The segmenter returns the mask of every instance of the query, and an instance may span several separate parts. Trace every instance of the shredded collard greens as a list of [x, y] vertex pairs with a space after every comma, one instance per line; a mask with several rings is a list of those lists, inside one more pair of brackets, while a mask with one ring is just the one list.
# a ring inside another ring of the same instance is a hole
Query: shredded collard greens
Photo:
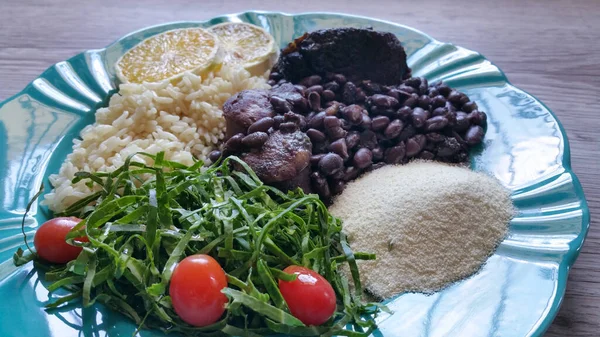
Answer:
[[[77, 173], [74, 183], [82, 180], [99, 191], [75, 203], [58, 216], [74, 216], [84, 219], [66, 236], [69, 243], [83, 246], [83, 251], [76, 259], [63, 266], [51, 266], [45, 277], [53, 282], [47, 289], [51, 292], [63, 287], [73, 293], [47, 306], [51, 309], [80, 298], [86, 307], [99, 302], [131, 318], [142, 328], [157, 329], [194, 336], [261, 336], [279, 333], [302, 336], [367, 336], [376, 328], [374, 317], [384, 306], [361, 301], [362, 291], [356, 259], [375, 259], [373, 254], [352, 252], [341, 230], [341, 221], [331, 215], [316, 195], [305, 195], [299, 190], [285, 193], [263, 184], [249, 167], [235, 156], [207, 168], [200, 162], [188, 166], [165, 160], [163, 152], [155, 155], [137, 153], [153, 159], [154, 165], [148, 166], [128, 159], [123, 166], [111, 173]], [[227, 273], [228, 285], [222, 292], [230, 299], [223, 318], [212, 325], [200, 328], [191, 326], [182, 321], [173, 310], [168, 290], [171, 275], [178, 262], [187, 256], [200, 253], [212, 255]], [[322, 326], [306, 326], [290, 314], [278, 286], [278, 279], [292, 280], [296, 277], [281, 271], [289, 265], [301, 265], [317, 271], [331, 283], [338, 298], [336, 314]], [[15, 264], [23, 264], [34, 258], [19, 249], [14, 258]], [[344, 264], [351, 273], [353, 288], [339, 270]], [[73, 239], [86, 235], [89, 243], [79, 243]]]

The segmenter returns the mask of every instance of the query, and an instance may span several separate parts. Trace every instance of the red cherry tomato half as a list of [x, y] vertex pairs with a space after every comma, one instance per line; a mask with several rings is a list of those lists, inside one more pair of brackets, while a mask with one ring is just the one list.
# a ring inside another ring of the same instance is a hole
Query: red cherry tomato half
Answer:
[[329, 282], [323, 276], [312, 270], [299, 266], [289, 266], [282, 271], [290, 274], [294, 274], [298, 275], [296, 280], [288, 282], [288, 281], [279, 280], [279, 284], [280, 290], [290, 310], [291, 314], [307, 325], [320, 325], [324, 323], [334, 314], [336, 307], [336, 298], [334, 290]]
[[228, 301], [227, 297], [220, 291], [227, 286], [227, 278], [225, 273], [217, 261], [209, 255], [199, 254], [186, 257], [180, 262], [175, 269], [171, 277], [169, 290], [174, 310], [182, 320], [191, 325], [199, 327], [209, 325], [217, 321], [222, 315], [225, 310], [225, 305]]
[[[76, 259], [82, 250], [82, 247], [73, 246], [66, 242], [66, 236], [72, 228], [76, 226], [82, 219], [71, 217], [59, 217], [46, 221], [36, 232], [34, 238], [34, 245], [40, 258], [52, 263], [63, 264]], [[88, 237], [76, 238], [76, 241], [84, 242], [88, 242]]]

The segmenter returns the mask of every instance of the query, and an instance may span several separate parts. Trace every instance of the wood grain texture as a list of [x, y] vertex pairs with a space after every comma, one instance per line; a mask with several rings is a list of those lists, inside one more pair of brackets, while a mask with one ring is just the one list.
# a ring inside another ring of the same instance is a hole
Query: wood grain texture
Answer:
[[349, 1], [339, 0], [317, 1], [238, 0], [228, 1], [167, 1], [163, 0], [135, 1], [110, 0], [92, 1], [18, 1], [0, 0], [0, 101], [14, 95], [49, 66], [87, 49], [101, 48], [129, 32], [148, 26], [171, 21], [207, 19], [217, 15], [252, 9], [293, 12], [316, 11], [345, 12], [393, 21], [417, 28], [442, 41], [450, 42], [480, 52], [504, 70], [511, 82], [539, 98], [556, 113], [567, 131], [571, 147], [572, 164], [583, 185], [592, 215], [592, 225], [587, 241], [571, 272], [564, 302], [557, 318], [547, 333], [548, 337], [568, 336], [589, 337], [600, 335], [600, 229], [594, 217], [600, 213], [600, 110], [600, 19], [600, 0], [573, 0], [479, 1], [457, 0], [436, 3], [424, 1]]

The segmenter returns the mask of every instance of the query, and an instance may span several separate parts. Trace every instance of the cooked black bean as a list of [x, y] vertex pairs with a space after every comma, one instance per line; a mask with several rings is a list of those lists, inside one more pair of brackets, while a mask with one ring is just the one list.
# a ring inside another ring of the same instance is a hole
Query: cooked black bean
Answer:
[[442, 116], [434, 116], [436, 117], [429, 118], [425, 123], [425, 131], [428, 132], [437, 131], [441, 130], [447, 126], [448, 124], [448, 120], [446, 117]]
[[453, 127], [456, 125], [457, 112], [455, 111], [448, 111], [445, 115], [445, 116], [448, 121], [448, 126]]
[[367, 130], [365, 129], [370, 129], [372, 126], [372, 120], [367, 114], [363, 114], [362, 117], [362, 121], [360, 125], [361, 128]]
[[404, 102], [403, 104], [408, 107], [413, 108], [417, 106], [419, 96], [415, 94], [412, 94], [411, 97], [407, 98]]
[[435, 158], [435, 156], [432, 152], [428, 151], [422, 151], [419, 156], [420, 159], [431, 160]]
[[448, 101], [452, 103], [456, 108], [460, 108], [464, 103], [468, 102], [468, 98], [466, 95], [455, 90], [453, 90], [448, 96]]
[[342, 74], [335, 74], [334, 76], [333, 74], [332, 80], [338, 83], [340, 86], [345, 84], [347, 81], [346, 77]]
[[345, 138], [340, 138], [331, 143], [330, 142], [329, 149], [330, 151], [339, 155], [343, 160], [347, 159], [349, 155], [348, 156], [347, 146]]
[[415, 107], [417, 108], [414, 108], [411, 117], [412, 123], [415, 127], [420, 128], [424, 126], [426, 121], [429, 117], [429, 112], [419, 107]]
[[329, 101], [331, 101], [335, 99], [335, 94], [333, 91], [329, 90], [323, 90], [322, 94], [321, 95], [322, 100], [326, 102]]
[[274, 111], [281, 114], [285, 113], [291, 110], [293, 105], [288, 102], [288, 101], [277, 96], [271, 96], [270, 98], [270, 102], [273, 107]]
[[439, 92], [435, 87], [429, 87], [428, 90], [428, 95], [433, 98], [441, 94]]
[[382, 147], [380, 146], [378, 146], [371, 150], [372, 156], [372, 160], [375, 162], [381, 161], [384, 157], [384, 151]]
[[260, 148], [267, 141], [269, 137], [267, 133], [265, 132], [255, 132], [245, 136], [242, 140], [242, 145], [248, 148]]
[[273, 86], [277, 83], [275, 80], [269, 79], [267, 82], [268, 85]]
[[461, 95], [459, 103], [461, 107], [465, 104], [469, 102], [469, 100], [468, 96], [467, 96], [463, 93], [461, 93]]
[[373, 105], [377, 106], [378, 108], [387, 109], [394, 109], [399, 105], [399, 101], [395, 98], [391, 96], [380, 94], [374, 94], [369, 98], [369, 102]]
[[341, 170], [344, 166], [342, 157], [337, 154], [333, 153], [328, 153], [320, 160], [318, 165], [319, 169], [323, 174], [327, 175], [331, 175]]
[[344, 175], [343, 180], [348, 181], [350, 181], [356, 178], [360, 174], [361, 170], [355, 167], [351, 166], [347, 167], [346, 167], [344, 171]]
[[225, 149], [229, 152], [235, 152], [240, 150], [243, 148], [242, 144], [242, 140], [245, 136], [245, 135], [241, 133], [237, 133], [239, 134], [236, 134], [230, 138], [225, 142]]
[[279, 125], [279, 130], [283, 133], [291, 133], [297, 131], [299, 128], [297, 124], [293, 122], [284, 122]]
[[343, 179], [345, 174], [345, 170], [343, 169], [342, 169], [328, 177], [328, 180], [330, 184], [330, 189], [331, 187], [331, 183], [338, 180], [342, 180]]
[[469, 128], [466, 133], [464, 138], [467, 144], [472, 145], [480, 144], [483, 139], [484, 135], [484, 131], [482, 127], [477, 125]]
[[431, 100], [429, 96], [423, 95], [419, 97], [418, 106], [426, 110], [430, 108]]
[[388, 164], [397, 164], [401, 162], [404, 158], [406, 154], [406, 147], [404, 142], [400, 142], [399, 144], [393, 147], [386, 149], [384, 155], [384, 162]]
[[398, 90], [405, 92], [411, 95], [417, 93], [417, 89], [414, 88], [410, 86], [407, 86], [403, 84], [399, 86], [398, 85]]
[[468, 113], [472, 112], [473, 110], [477, 110], [478, 108], [477, 104], [474, 102], [472, 101], [470, 101], [464, 104], [463, 105], [461, 109], [465, 112]]
[[326, 113], [324, 112], [320, 112], [315, 115], [315, 116], [308, 120], [308, 127], [311, 128], [316, 129], [320, 129], [324, 127], [324, 118], [326, 117]]
[[306, 93], [306, 87], [302, 85], [296, 84], [298, 85], [294, 85], [295, 89], [304, 96]]
[[446, 137], [440, 134], [441, 133], [431, 132], [433, 133], [428, 133], [425, 135], [428, 141], [431, 142], [435, 143], [442, 142], [445, 138]]
[[446, 100], [442, 95], [438, 95], [434, 97], [431, 102], [431, 105], [433, 109], [439, 108], [443, 108], [446, 104]]
[[377, 94], [381, 93], [383, 91], [382, 86], [377, 83], [373, 82], [370, 80], [363, 80], [361, 83], [362, 88], [364, 89], [366, 93], [370, 95]]
[[324, 127], [328, 129], [328, 128], [341, 127], [341, 123], [340, 119], [334, 116], [325, 116], [323, 120]]
[[428, 87], [426, 83], [422, 83], [419, 87], [418, 90], [418, 94], [420, 95], [424, 95], [428, 97], [430, 97], [426, 94], [428, 94]]
[[401, 141], [403, 141], [409, 138], [414, 136], [416, 134], [416, 130], [414, 126], [409, 124], [403, 129], [398, 138]]
[[307, 136], [310, 138], [311, 142], [316, 143], [322, 142], [326, 140], [326, 135], [322, 132], [316, 129], [312, 128], [311, 128], [306, 131]]
[[324, 90], [329, 90], [333, 92], [337, 92], [339, 90], [340, 86], [341, 85], [334, 81], [330, 81], [332, 82], [325, 83], [323, 86]]
[[325, 153], [321, 153], [319, 154], [315, 154], [311, 155], [310, 159], [310, 163], [313, 167], [317, 167], [319, 162], [326, 154]]
[[322, 80], [321, 76], [317, 75], [311, 75], [313, 76], [309, 76], [301, 80], [299, 83], [300, 84], [306, 87], [309, 87], [320, 84]]
[[337, 180], [334, 180], [330, 182], [330, 190], [333, 195], [339, 194], [342, 193], [345, 188], [346, 185], [345, 182], [341, 179]]
[[309, 106], [308, 105], [308, 101], [306, 98], [302, 97], [301, 99], [294, 102], [293, 103], [294, 108], [299, 112], [303, 112], [308, 110]]
[[271, 72], [269, 76], [269, 79], [273, 80], [278, 81], [282, 78], [282, 75], [280, 73], [276, 72]]
[[250, 126], [248, 129], [248, 133], [261, 132], [266, 132], [274, 125], [274, 121], [273, 118], [269, 117], [265, 117], [258, 120], [252, 124]]
[[348, 131], [352, 129], [355, 126], [352, 124], [347, 120], [343, 118], [341, 118], [341, 126], [344, 130]]
[[412, 114], [412, 110], [410, 107], [406, 106], [405, 106], [401, 108], [396, 113], [399, 118], [405, 121], [406, 121], [410, 118]]
[[448, 96], [452, 91], [452, 89], [448, 86], [446, 84], [440, 83], [440, 84], [436, 86], [436, 88], [440, 95], [441, 95], [447, 98]]
[[447, 114], [448, 110], [446, 107], [438, 107], [433, 110], [431, 115], [434, 116], [445, 116]]
[[373, 131], [369, 130], [364, 130], [360, 135], [360, 141], [359, 143], [361, 147], [365, 147], [366, 148], [371, 149], [375, 148], [378, 144], [377, 140], [377, 136]]
[[406, 140], [406, 156], [411, 157], [415, 156], [416, 155], [420, 152], [421, 152], [424, 147], [426, 143], [426, 138], [424, 135], [418, 134]]
[[398, 137], [404, 127], [404, 123], [400, 120], [398, 119], [394, 119], [396, 120], [391, 121], [385, 129], [384, 134], [386, 138], [391, 139]]
[[306, 94], [311, 94], [309, 93], [315, 92], [319, 94], [321, 94], [323, 91], [323, 87], [320, 85], [315, 85], [308, 87], [306, 90]]
[[462, 132], [467, 130], [470, 125], [470, 121], [469, 121], [467, 113], [466, 113], [462, 111], [458, 111], [456, 114], [456, 123], [455, 127], [456, 131]]
[[469, 113], [467, 117], [472, 124], [479, 125], [483, 125], [486, 123], [487, 117], [485, 113], [478, 110], [474, 110], [470, 113]]
[[379, 131], [383, 130], [387, 127], [390, 122], [390, 119], [386, 116], [377, 116], [372, 119], [372, 123], [371, 128], [374, 131]]
[[274, 124], [273, 127], [275, 129], [279, 129], [280, 124], [284, 122], [284, 117], [281, 115], [277, 115], [273, 117]]
[[414, 88], [418, 88], [421, 84], [421, 78], [417, 77], [413, 77], [406, 79], [403, 84]]
[[356, 91], [356, 102], [361, 103], [365, 102], [367, 97], [367, 96], [363, 90], [359, 88], [357, 88]]
[[362, 122], [363, 113], [363, 109], [360, 105], [352, 104], [341, 109], [341, 113], [343, 117], [351, 123], [355, 125], [361, 124]]
[[348, 132], [341, 127], [334, 127], [332, 128], [327, 129], [327, 133], [331, 141], [332, 140], [336, 140], [340, 138], [346, 137], [347, 133]]
[[332, 105], [326, 108], [325, 110], [325, 114], [328, 116], [336, 116], [340, 110], [340, 105], [342, 105], [338, 102], [332, 101]]
[[448, 101], [447, 100], [445, 108], [447, 112], [448, 111], [452, 111], [454, 112], [458, 111], [454, 105]]
[[284, 114], [284, 121], [287, 122], [292, 122], [298, 125], [298, 128], [303, 129], [305, 129], [306, 125], [306, 120], [304, 116], [293, 112], [288, 112]]
[[355, 84], [351, 82], [346, 82], [343, 88], [342, 95], [342, 102], [348, 105], [353, 104], [357, 102], [356, 95], [357, 88]]
[[372, 153], [369, 149], [365, 148], [361, 148], [355, 153], [353, 158], [352, 161], [353, 166], [354, 166], [360, 169], [363, 169], [371, 165], [373, 157], [372, 158]]
[[310, 92], [308, 95], [309, 108], [310, 106], [311, 110], [316, 112], [321, 110], [321, 97], [319, 93], [315, 92]]
[[350, 131], [347, 135], [345, 139], [346, 139], [346, 144], [348, 149], [352, 149], [358, 145], [360, 141], [360, 136], [359, 132], [355, 131]]
[[442, 142], [441, 142], [439, 146], [437, 151], [437, 155], [441, 157], [449, 157], [455, 154], [459, 151], [461, 147], [460, 143], [456, 140], [457, 139], [452, 137], [448, 137]]
[[208, 157], [210, 161], [214, 163], [215, 162], [219, 160], [222, 155], [222, 152], [218, 150], [214, 150], [210, 152]]
[[331, 192], [330, 192], [327, 180], [320, 172], [313, 172], [311, 175], [312, 187], [313, 185], [314, 190], [318, 193], [320, 197], [326, 199], [331, 196]]

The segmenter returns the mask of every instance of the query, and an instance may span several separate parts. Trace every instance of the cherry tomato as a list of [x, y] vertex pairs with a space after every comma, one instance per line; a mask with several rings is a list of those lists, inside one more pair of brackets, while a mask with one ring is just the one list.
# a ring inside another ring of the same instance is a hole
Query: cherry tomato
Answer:
[[[76, 259], [82, 250], [82, 247], [73, 246], [66, 242], [66, 236], [72, 228], [76, 226], [82, 219], [71, 217], [59, 217], [46, 221], [36, 232], [34, 238], [34, 245], [38, 254], [42, 259], [52, 263], [63, 264]], [[88, 242], [88, 237], [76, 238], [76, 241], [84, 242]]]
[[336, 298], [334, 290], [329, 282], [322, 276], [316, 272], [307, 268], [292, 265], [284, 269], [284, 272], [298, 275], [296, 280], [288, 282], [288, 281], [279, 280], [279, 288], [290, 310], [291, 314], [307, 325], [320, 325], [324, 323], [334, 314], [336, 307]]
[[199, 327], [209, 325], [217, 321], [222, 315], [225, 310], [225, 305], [228, 301], [227, 297], [220, 291], [227, 286], [227, 278], [225, 273], [217, 261], [209, 255], [199, 254], [186, 257], [180, 262], [175, 269], [171, 277], [169, 291], [174, 309], [181, 319], [191, 325]]

